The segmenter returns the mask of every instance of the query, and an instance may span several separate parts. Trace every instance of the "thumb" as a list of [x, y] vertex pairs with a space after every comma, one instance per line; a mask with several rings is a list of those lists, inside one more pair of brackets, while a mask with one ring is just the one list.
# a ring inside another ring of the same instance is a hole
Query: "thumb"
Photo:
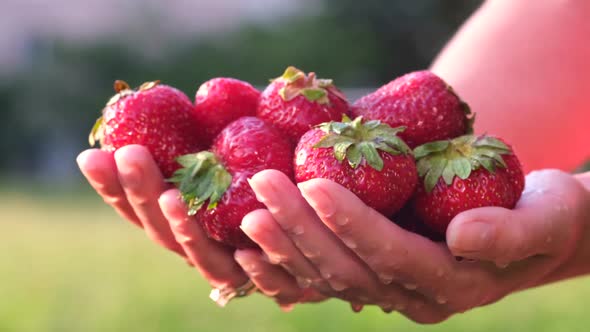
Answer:
[[447, 230], [447, 243], [452, 253], [456, 256], [472, 259], [492, 261], [501, 266], [536, 255], [553, 253], [558, 250], [557, 245], [567, 240], [567, 227], [562, 227], [555, 216], [548, 215], [544, 209], [528, 209], [512, 210], [495, 207], [484, 207], [463, 212], [454, 218]]

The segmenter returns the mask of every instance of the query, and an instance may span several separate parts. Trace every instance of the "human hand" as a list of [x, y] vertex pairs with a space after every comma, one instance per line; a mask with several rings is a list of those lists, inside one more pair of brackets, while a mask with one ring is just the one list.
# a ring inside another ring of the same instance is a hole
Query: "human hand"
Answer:
[[[568, 174], [557, 171], [545, 171], [531, 174], [527, 179], [527, 187], [520, 201], [514, 210], [492, 207], [480, 208], [462, 213], [453, 220], [447, 233], [448, 248], [444, 243], [435, 243], [419, 235], [405, 231], [361, 202], [358, 198], [338, 184], [322, 179], [315, 179], [299, 185], [299, 190], [282, 174], [272, 171], [263, 171], [252, 178], [251, 185], [259, 198], [268, 207], [268, 211], [257, 211], [256, 218], [245, 218], [241, 228], [260, 245], [272, 261], [284, 267], [300, 280], [307, 280], [325, 295], [339, 298], [358, 304], [377, 304], [385, 311], [397, 310], [416, 322], [427, 323], [441, 322], [453, 314], [494, 302], [513, 292], [584, 271], [589, 272], [590, 236], [588, 226], [590, 196], [578, 180]], [[454, 256], [462, 256], [471, 260], [457, 261]]]
[[181, 202], [179, 192], [175, 189], [171, 189], [165, 181], [147, 149], [138, 145], [131, 145], [119, 149], [114, 155], [97, 149], [86, 150], [78, 156], [77, 161], [82, 172], [96, 192], [125, 219], [144, 230], [152, 241], [178, 254], [199, 271], [214, 288], [224, 288], [235, 289], [245, 284], [250, 278], [262, 293], [274, 298], [282, 307], [287, 308], [293, 303], [309, 301], [317, 301], [324, 298], [311, 290], [302, 290], [293, 278], [281, 268], [267, 262], [261, 252], [256, 250], [234, 250], [208, 238], [194, 218], [188, 216], [185, 205]]

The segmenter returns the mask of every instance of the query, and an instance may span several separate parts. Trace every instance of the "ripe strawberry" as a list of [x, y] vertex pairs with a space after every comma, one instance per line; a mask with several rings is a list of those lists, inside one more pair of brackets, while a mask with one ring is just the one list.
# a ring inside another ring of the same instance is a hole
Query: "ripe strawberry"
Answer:
[[321, 123], [341, 119], [343, 114], [347, 114], [349, 106], [344, 94], [338, 90], [330, 79], [317, 79], [313, 72], [306, 76], [304, 72], [294, 67], [288, 67], [282, 76], [273, 80], [269, 86], [262, 92], [257, 110], [257, 116], [275, 126], [287, 135], [296, 143], [302, 135], [312, 127]]
[[459, 213], [474, 208], [488, 206], [497, 206], [512, 209], [520, 197], [524, 186], [524, 175], [519, 161], [509, 146], [499, 139], [484, 135], [482, 136], [465, 135], [454, 139], [428, 143], [416, 148], [414, 152], [417, 160], [418, 173], [421, 178], [414, 200], [414, 207], [417, 214], [429, 227], [443, 235], [450, 221]]
[[429, 71], [419, 71], [404, 75], [383, 86], [376, 91], [357, 100], [352, 107], [352, 116], [363, 116], [367, 119], [379, 120], [393, 127], [406, 125], [407, 129], [399, 135], [412, 148], [431, 141], [448, 139], [471, 133], [473, 117], [469, 108], [442, 79]]
[[375, 120], [362, 123], [362, 116], [352, 121], [345, 116], [342, 122], [333, 122], [325, 123], [303, 135], [295, 150], [295, 174], [296, 182], [301, 182], [315, 178], [325, 178], [339, 183], [354, 193], [365, 203], [386, 216], [390, 216], [397, 212], [411, 196], [417, 183], [417, 171], [410, 149], [397, 135], [403, 128], [392, 128]]
[[293, 178], [292, 159], [293, 148], [289, 140], [273, 127], [254, 117], [243, 117], [228, 125], [215, 139], [211, 150], [183, 156], [177, 160], [185, 167], [177, 171], [169, 181], [177, 184], [189, 209], [189, 214], [196, 215], [198, 222], [202, 224], [209, 237], [231, 246], [239, 248], [256, 247], [254, 243], [245, 235], [239, 227], [244, 216], [255, 209], [265, 208], [263, 204], [258, 202], [247, 180], [256, 173], [265, 169], [276, 169]]
[[157, 81], [144, 83], [138, 90], [133, 90], [123, 81], [116, 81], [114, 87], [117, 93], [108, 102], [102, 112], [102, 116], [96, 122], [89, 137], [90, 146], [94, 146], [98, 140], [103, 150], [113, 152], [124, 146], [132, 144], [139, 144], [147, 147], [164, 176], [168, 177], [181, 166], [174, 159], [181, 155], [199, 151], [202, 147], [196, 133], [196, 123], [191, 114], [193, 105], [186, 95], [173, 87], [162, 85]]
[[221, 131], [226, 125], [243, 116], [255, 116], [260, 92], [248, 83], [232, 78], [215, 78], [206, 82], [200, 86], [196, 94], [195, 100], [194, 115], [198, 122], [201, 130], [202, 139], [205, 144], [210, 145], [213, 140]]
[[406, 204], [399, 212], [394, 215], [391, 219], [394, 223], [406, 230], [420, 235], [429, 239], [435, 242], [444, 242], [445, 237], [437, 232], [434, 231], [423, 222], [417, 215], [411, 204]]

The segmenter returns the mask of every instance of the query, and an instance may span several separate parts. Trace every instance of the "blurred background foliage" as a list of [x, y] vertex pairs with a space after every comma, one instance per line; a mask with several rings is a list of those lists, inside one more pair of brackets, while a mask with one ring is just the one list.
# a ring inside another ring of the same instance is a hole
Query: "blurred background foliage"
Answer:
[[217, 76], [230, 76], [249, 81], [262, 88], [269, 78], [279, 76], [287, 65], [295, 65], [307, 71], [315, 71], [324, 77], [332, 77], [340, 87], [373, 87], [384, 83], [403, 73], [416, 69], [427, 68], [435, 55], [469, 14], [481, 3], [477, 0], [440, 1], [436, 0], [408, 1], [366, 0], [361, 3], [353, 0], [304, 1], [294, 14], [264, 23], [249, 21], [232, 29], [200, 34], [195, 38], [162, 34], [158, 29], [159, 20], [147, 17], [140, 29], [91, 40], [71, 40], [54, 36], [50, 38], [32, 35], [27, 42], [22, 66], [7, 73], [0, 72], [0, 108], [3, 119], [0, 123], [0, 172], [25, 176], [36, 174], [41, 180], [67, 182], [76, 171], [73, 161], [77, 152], [87, 147], [87, 133], [109, 96], [113, 94], [112, 83], [115, 79], [123, 79], [136, 86], [145, 81], [159, 79], [184, 91], [192, 98], [200, 83]]

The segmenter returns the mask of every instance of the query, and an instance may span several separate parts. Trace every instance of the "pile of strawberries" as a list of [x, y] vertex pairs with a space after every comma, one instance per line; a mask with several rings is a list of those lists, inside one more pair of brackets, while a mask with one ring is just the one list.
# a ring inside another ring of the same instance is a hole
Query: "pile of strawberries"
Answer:
[[264, 207], [256, 198], [247, 180], [256, 173], [265, 169], [277, 169], [299, 183], [316, 177], [330, 179], [349, 189], [368, 205], [408, 229], [436, 239], [443, 239], [448, 223], [461, 211], [484, 206], [514, 207], [524, 187], [524, 177], [519, 161], [508, 144], [501, 139], [486, 135], [472, 136], [474, 116], [469, 108], [443, 80], [427, 70], [405, 74], [351, 104], [331, 80], [317, 78], [315, 73], [307, 73], [290, 66], [282, 76], [274, 79], [262, 93], [246, 82], [230, 78], [215, 78], [201, 85], [197, 92], [194, 105], [179, 89], [149, 81], [134, 91], [122, 80], [115, 83], [116, 95], [110, 99], [90, 135], [91, 146], [98, 140], [104, 150], [112, 152], [125, 145], [140, 144], [148, 148], [165, 177], [178, 186], [191, 214], [200, 222], [210, 237], [233, 247], [242, 248], [256, 246], [240, 230], [241, 219], [249, 212]]

